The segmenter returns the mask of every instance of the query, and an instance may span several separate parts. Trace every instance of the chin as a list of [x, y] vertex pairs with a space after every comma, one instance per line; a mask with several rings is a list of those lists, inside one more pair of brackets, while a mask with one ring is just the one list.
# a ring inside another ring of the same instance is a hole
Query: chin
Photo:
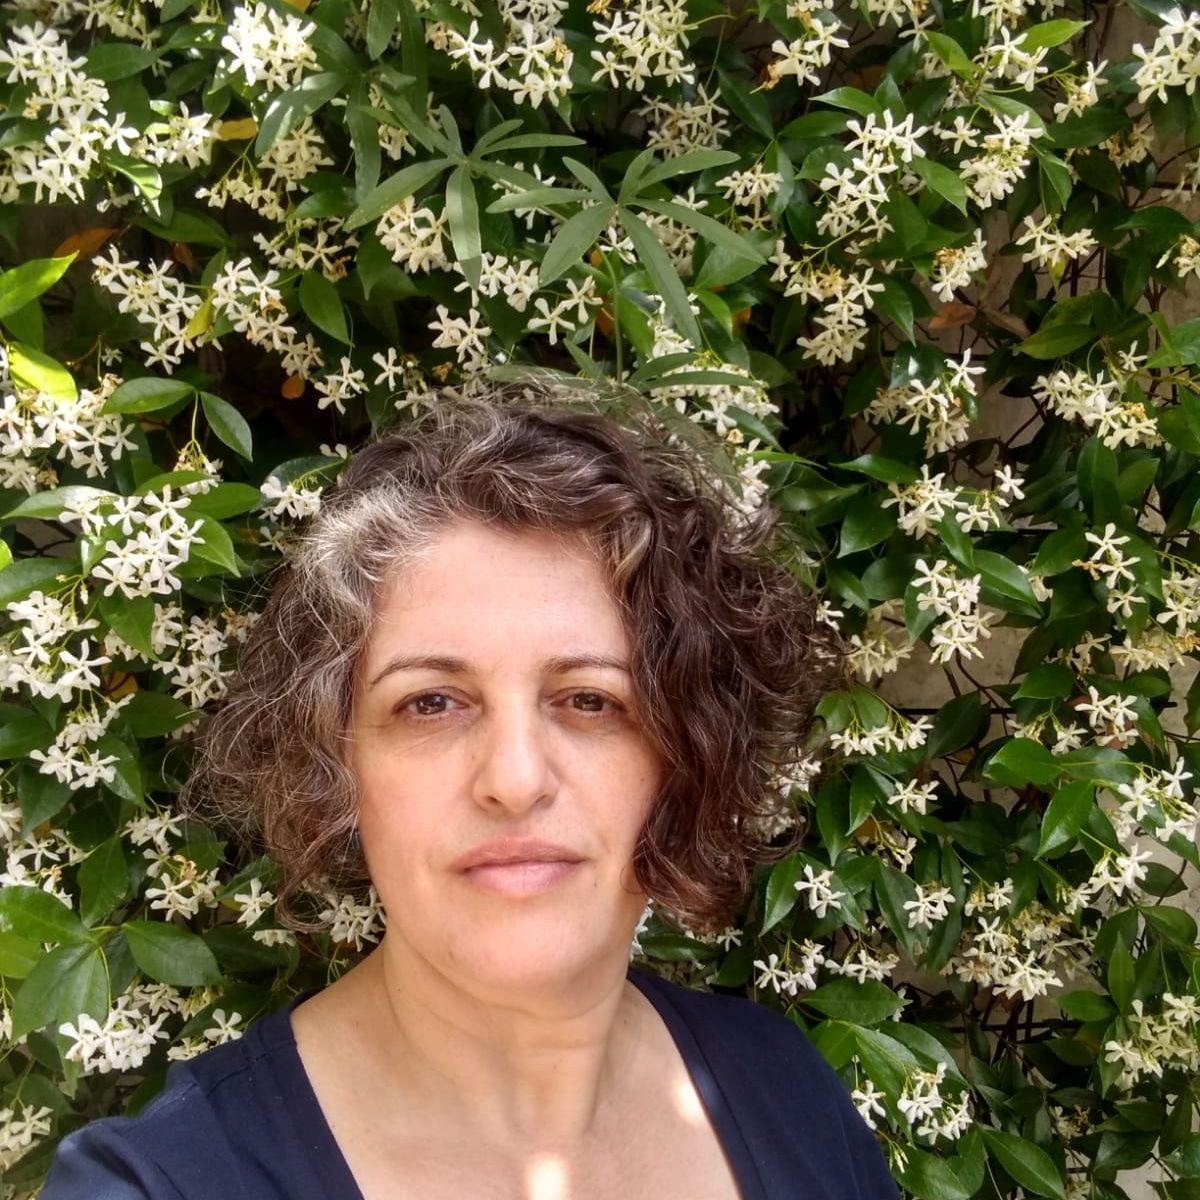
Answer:
[[469, 987], [474, 986], [493, 994], [524, 995], [534, 992], [544, 995], [569, 993], [575, 986], [594, 985], [598, 975], [623, 976], [627, 968], [633, 925], [624, 921], [600, 928], [594, 921], [570, 922], [557, 917], [545, 920], [527, 919], [460, 926], [454, 931], [451, 960], [454, 964], [453, 974]]

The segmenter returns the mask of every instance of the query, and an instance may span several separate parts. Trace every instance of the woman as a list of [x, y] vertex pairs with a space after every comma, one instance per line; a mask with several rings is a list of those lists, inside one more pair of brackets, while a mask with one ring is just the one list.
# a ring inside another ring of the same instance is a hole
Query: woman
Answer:
[[627, 969], [631, 937], [648, 896], [697, 927], [720, 925], [745, 888], [748, 865], [763, 856], [769, 777], [806, 730], [813, 702], [836, 657], [806, 595], [768, 554], [769, 518], [739, 515], [688, 450], [671, 449], [645, 418], [620, 426], [559, 402], [557, 407], [445, 400], [411, 431], [383, 439], [360, 453], [314, 523], [254, 629], [232, 695], [210, 726], [191, 793], [259, 838], [287, 872], [281, 902], [295, 914], [307, 887], [371, 880], [388, 917], [379, 949], [329, 987], [260, 1022], [242, 1039], [174, 1069], [165, 1092], [136, 1119], [98, 1122], [63, 1142], [44, 1199], [316, 1200], [624, 1198], [878, 1200], [897, 1195], [878, 1148], [834, 1074], [791, 1023], [741, 1000], [691, 993]]

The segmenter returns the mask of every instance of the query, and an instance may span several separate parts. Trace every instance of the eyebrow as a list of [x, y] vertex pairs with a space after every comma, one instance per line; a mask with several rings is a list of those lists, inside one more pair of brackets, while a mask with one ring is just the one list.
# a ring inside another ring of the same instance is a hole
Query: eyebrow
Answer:
[[[472, 666], [463, 659], [444, 655], [399, 655], [389, 660], [368, 684], [371, 689], [390, 674], [407, 670], [427, 670], [454, 675], [463, 675], [472, 673]], [[627, 674], [631, 673], [630, 663], [621, 658], [607, 655], [581, 654], [551, 657], [541, 662], [541, 671], [545, 674], [564, 674], [574, 670], [585, 668], [613, 669]]]

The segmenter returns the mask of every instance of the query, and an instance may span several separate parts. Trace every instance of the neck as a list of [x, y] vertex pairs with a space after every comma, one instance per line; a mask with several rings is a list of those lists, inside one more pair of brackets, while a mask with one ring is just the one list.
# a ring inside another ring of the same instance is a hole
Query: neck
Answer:
[[634, 1029], [640, 1009], [627, 991], [625, 961], [604, 963], [555, 987], [541, 984], [520, 993], [506, 987], [500, 997], [443, 974], [392, 936], [356, 971], [377, 1042], [397, 1083], [439, 1127], [451, 1120], [460, 1130], [466, 1123], [487, 1141], [511, 1147], [569, 1147], [589, 1138], [615, 1080], [622, 1076], [637, 1040]]

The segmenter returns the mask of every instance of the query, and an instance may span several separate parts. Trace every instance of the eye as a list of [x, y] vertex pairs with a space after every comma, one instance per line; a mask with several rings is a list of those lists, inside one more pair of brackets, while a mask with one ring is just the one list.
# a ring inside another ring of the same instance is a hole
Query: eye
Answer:
[[437, 692], [426, 692], [410, 698], [397, 707], [397, 711], [420, 718], [435, 718], [446, 714], [454, 703], [452, 698], [443, 693]]
[[603, 715], [609, 712], [617, 711], [620, 707], [617, 703], [602, 693], [587, 691], [573, 693], [569, 698], [568, 703], [574, 711], [591, 715]]

